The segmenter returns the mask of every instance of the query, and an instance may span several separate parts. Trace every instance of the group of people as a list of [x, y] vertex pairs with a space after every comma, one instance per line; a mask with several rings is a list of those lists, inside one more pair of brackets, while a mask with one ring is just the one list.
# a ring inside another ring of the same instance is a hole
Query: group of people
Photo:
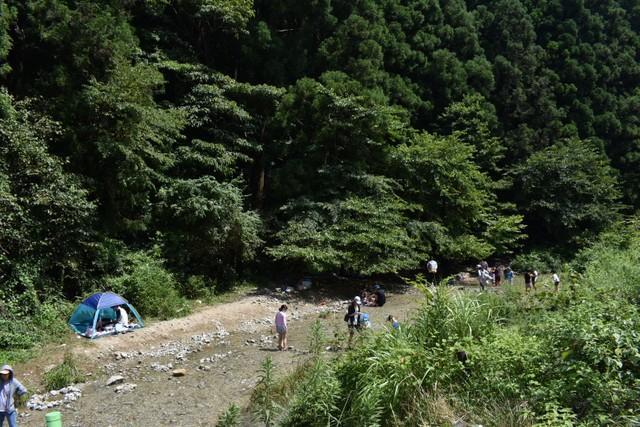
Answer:
[[[365, 289], [359, 296], [355, 296], [349, 304], [344, 319], [348, 326], [349, 332], [349, 346], [356, 330], [362, 329], [370, 326], [370, 322], [368, 314], [361, 311], [363, 305], [373, 307], [381, 307], [385, 305], [386, 301], [386, 295], [384, 290], [379, 284], [375, 284], [370, 292]], [[282, 303], [275, 317], [275, 327], [278, 337], [278, 350], [285, 351], [288, 349], [288, 329], [287, 316], [288, 306]], [[396, 330], [400, 329], [400, 325], [397, 319], [392, 315], [388, 315], [387, 320], [390, 324], [392, 328]]]
[[507, 283], [511, 284], [513, 283], [514, 271], [509, 267], [505, 268], [502, 266], [497, 266], [493, 268], [489, 268], [487, 261], [483, 261], [477, 265], [477, 273], [480, 286], [482, 290], [491, 284], [494, 286], [501, 286], [503, 276]]
[[[532, 288], [535, 292], [537, 290], [536, 285], [537, 280], [539, 273], [535, 270], [529, 270], [524, 272], [524, 277], [525, 289], [528, 293]], [[556, 293], [559, 289], [560, 283], [560, 278], [556, 271], [552, 271], [552, 281], [554, 286], [554, 290]]]
[[[349, 347], [353, 338], [355, 331], [370, 327], [370, 322], [368, 314], [361, 311], [363, 305], [374, 307], [381, 307], [385, 305], [386, 301], [386, 295], [384, 289], [378, 284], [374, 284], [372, 292], [370, 292], [366, 289], [362, 291], [361, 296], [355, 296], [349, 304], [344, 319], [347, 324], [349, 332]], [[396, 330], [401, 329], [398, 320], [391, 314], [387, 316], [387, 320], [391, 325], [392, 328]]]
[[386, 297], [384, 289], [380, 285], [375, 283], [371, 292], [366, 289], [363, 290], [360, 296], [361, 304], [368, 306], [374, 306], [381, 307], [385, 305], [386, 301]]
[[[494, 286], [500, 286], [503, 277], [509, 285], [513, 284], [513, 280], [515, 273], [510, 267], [497, 266], [493, 268], [489, 268], [487, 261], [483, 261], [477, 265], [477, 275], [481, 290], [485, 290], [485, 288], [491, 284]], [[537, 290], [536, 283], [539, 276], [539, 271], [532, 269], [528, 269], [523, 273], [525, 288], [526, 291]], [[552, 271], [552, 279], [555, 291], [559, 291], [560, 278], [556, 271]]]

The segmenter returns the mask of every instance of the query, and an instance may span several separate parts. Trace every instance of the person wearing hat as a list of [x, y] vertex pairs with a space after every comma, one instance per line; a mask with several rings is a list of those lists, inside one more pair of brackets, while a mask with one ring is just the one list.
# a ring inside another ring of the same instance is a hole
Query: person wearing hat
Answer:
[[349, 333], [349, 347], [351, 346], [351, 342], [354, 334], [355, 329], [358, 327], [358, 321], [359, 315], [361, 308], [361, 299], [359, 296], [355, 296], [349, 306], [345, 319], [348, 323]]
[[16, 379], [14, 377], [13, 369], [8, 365], [4, 365], [0, 370], [0, 427], [4, 425], [4, 420], [6, 417], [9, 427], [17, 427], [17, 415], [14, 402], [14, 395], [17, 394], [21, 396], [27, 393], [27, 389]]

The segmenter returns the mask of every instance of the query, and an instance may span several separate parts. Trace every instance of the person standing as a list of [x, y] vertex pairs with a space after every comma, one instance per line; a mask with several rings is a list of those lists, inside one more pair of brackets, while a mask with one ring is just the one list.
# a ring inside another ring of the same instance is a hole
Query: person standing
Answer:
[[285, 351], [288, 349], [287, 334], [288, 330], [286, 313], [288, 309], [287, 304], [282, 304], [279, 310], [275, 317], [275, 323], [276, 329], [278, 336], [278, 350]]
[[531, 275], [531, 281], [532, 287], [534, 291], [537, 290], [536, 285], [536, 281], [538, 277], [539, 274], [537, 270], [533, 270], [532, 274]]
[[496, 267], [494, 270], [493, 275], [494, 273], [494, 286], [498, 287], [501, 283], [502, 276], [501, 273], [500, 268]]
[[525, 291], [528, 292], [530, 291], [531, 287], [531, 280], [532, 276], [530, 272], [527, 270], [526, 272], [525, 270], [524, 277]]
[[355, 330], [358, 326], [359, 315], [361, 310], [361, 300], [359, 296], [356, 296], [349, 305], [347, 313], [344, 320], [348, 322], [349, 335], [349, 339], [348, 344], [350, 348], [351, 342], [352, 341]]
[[4, 425], [4, 420], [6, 417], [9, 427], [17, 427], [17, 414], [14, 402], [14, 395], [22, 396], [27, 393], [27, 389], [16, 379], [14, 377], [13, 369], [8, 365], [4, 365], [0, 370], [0, 427]]
[[485, 277], [484, 270], [481, 264], [478, 264], [477, 267], [478, 280], [482, 291], [486, 290], [485, 289]]
[[513, 283], [513, 278], [514, 274], [512, 269], [509, 267], [507, 267], [505, 271], [505, 279], [509, 285], [512, 285]]
[[558, 292], [560, 283], [560, 278], [558, 274], [554, 271], [552, 273], [552, 279], [554, 286], [554, 291], [557, 292]]

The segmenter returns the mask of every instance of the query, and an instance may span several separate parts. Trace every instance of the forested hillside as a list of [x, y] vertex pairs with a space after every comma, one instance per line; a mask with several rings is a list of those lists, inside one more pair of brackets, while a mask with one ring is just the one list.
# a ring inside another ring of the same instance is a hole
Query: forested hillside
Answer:
[[331, 272], [366, 275], [413, 270], [432, 257], [448, 263], [507, 256], [534, 248], [566, 253], [581, 248], [610, 223], [640, 207], [640, 1], [496, 0], [0, 0], [0, 296], [27, 311], [53, 295], [72, 298], [105, 285], [136, 299], [172, 288], [185, 297], [230, 286], [251, 274]]

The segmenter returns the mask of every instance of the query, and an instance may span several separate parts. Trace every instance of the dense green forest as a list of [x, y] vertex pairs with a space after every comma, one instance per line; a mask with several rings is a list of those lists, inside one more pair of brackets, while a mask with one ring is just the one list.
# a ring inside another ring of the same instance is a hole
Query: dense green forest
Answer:
[[0, 297], [28, 311], [52, 295], [70, 299], [107, 285], [133, 297], [161, 291], [138, 284], [140, 276], [186, 297], [228, 287], [247, 277], [286, 272], [293, 274], [335, 272], [364, 275], [416, 270], [429, 258], [459, 264], [482, 258], [503, 258], [535, 249], [568, 254], [586, 245], [608, 225], [640, 207], [640, 62], [640, 1], [525, 0], [43, 0], [0, 0]]
[[[401, 334], [378, 334], [335, 362], [313, 354], [298, 387], [282, 391], [288, 400], [278, 419], [286, 425], [325, 425], [332, 424], [411, 425], [449, 420], [452, 413], [477, 421], [496, 419], [506, 425], [620, 425], [636, 422], [639, 386], [638, 319], [640, 248], [637, 220], [623, 223], [640, 209], [640, 0], [0, 0], [0, 357], [15, 362], [37, 343], [63, 335], [71, 302], [94, 290], [110, 289], [126, 296], [147, 317], [168, 317], [187, 313], [190, 299], [207, 297], [247, 280], [333, 273], [358, 277], [418, 271], [431, 258], [450, 269], [483, 259], [532, 263], [542, 270], [578, 255], [572, 267], [577, 276], [563, 275], [563, 292], [524, 296], [515, 289], [473, 297], [423, 289], [428, 302]], [[465, 365], [452, 356], [463, 349], [470, 357]]]

